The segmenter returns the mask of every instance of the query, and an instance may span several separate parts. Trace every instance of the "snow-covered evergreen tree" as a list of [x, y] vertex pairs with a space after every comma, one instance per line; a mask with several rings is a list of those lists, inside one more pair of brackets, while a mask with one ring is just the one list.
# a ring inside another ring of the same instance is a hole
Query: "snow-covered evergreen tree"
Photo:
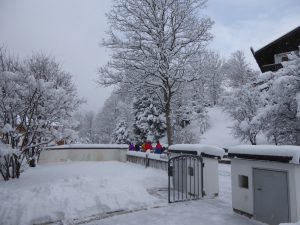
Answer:
[[134, 100], [133, 105], [133, 112], [135, 119], [133, 126], [135, 136], [138, 141], [143, 141], [147, 139], [153, 141], [157, 140], [165, 135], [166, 127], [165, 117], [161, 110], [157, 107], [157, 102], [150, 97], [145, 95], [145, 96], [139, 98]]
[[124, 120], [121, 120], [121, 121], [117, 123], [115, 130], [114, 129], [113, 134], [112, 143], [123, 144], [128, 144], [130, 141], [128, 129], [127, 124]]

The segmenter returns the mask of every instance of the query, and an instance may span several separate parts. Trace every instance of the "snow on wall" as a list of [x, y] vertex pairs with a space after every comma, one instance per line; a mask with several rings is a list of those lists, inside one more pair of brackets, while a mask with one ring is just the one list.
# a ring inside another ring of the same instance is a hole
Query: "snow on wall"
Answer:
[[195, 151], [200, 155], [203, 153], [209, 155], [222, 158], [225, 154], [225, 153], [224, 149], [221, 148], [208, 145], [196, 144], [176, 144], [170, 146], [169, 149], [170, 150], [191, 151]]
[[66, 149], [128, 149], [128, 145], [124, 144], [71, 144], [67, 145], [62, 145], [56, 146], [46, 147], [47, 150], [51, 150]]
[[228, 153], [239, 154], [255, 155], [274, 156], [293, 157], [290, 163], [300, 164], [300, 146], [282, 145], [283, 146], [269, 145], [240, 145], [238, 146], [231, 147], [228, 149]]

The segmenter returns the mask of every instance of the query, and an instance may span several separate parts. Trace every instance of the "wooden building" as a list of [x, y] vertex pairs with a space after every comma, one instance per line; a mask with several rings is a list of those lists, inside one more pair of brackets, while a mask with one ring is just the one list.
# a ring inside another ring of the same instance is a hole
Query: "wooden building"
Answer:
[[282, 66], [281, 62], [289, 60], [287, 55], [290, 53], [294, 53], [299, 55], [300, 49], [300, 26], [298, 26], [298, 27], [270, 43], [260, 49], [256, 51], [255, 52], [251, 46], [251, 49], [252, 53], [261, 71], [262, 72], [273, 71], [273, 72], [278, 70], [278, 69], [282, 68]]

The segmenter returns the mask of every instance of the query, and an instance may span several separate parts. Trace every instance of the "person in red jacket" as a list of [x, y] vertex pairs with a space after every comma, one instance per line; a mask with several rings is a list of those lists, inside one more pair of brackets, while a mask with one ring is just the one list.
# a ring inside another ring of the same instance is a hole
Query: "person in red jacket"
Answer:
[[151, 141], [147, 141], [145, 145], [145, 151], [150, 150], [152, 150], [153, 146], [152, 148], [152, 144]]

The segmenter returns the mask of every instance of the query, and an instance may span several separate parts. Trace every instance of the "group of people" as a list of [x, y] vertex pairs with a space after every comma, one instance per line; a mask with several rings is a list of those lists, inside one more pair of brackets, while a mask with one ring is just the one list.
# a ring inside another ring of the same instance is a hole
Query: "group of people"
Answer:
[[161, 154], [164, 150], [165, 148], [161, 145], [159, 141], [156, 142], [156, 146], [153, 148], [151, 141], [146, 141], [142, 144], [138, 142], [134, 145], [133, 143], [130, 143], [129, 147], [129, 151], [138, 151], [145, 152], [149, 150], [151, 151], [149, 152], [153, 152], [157, 154]]

